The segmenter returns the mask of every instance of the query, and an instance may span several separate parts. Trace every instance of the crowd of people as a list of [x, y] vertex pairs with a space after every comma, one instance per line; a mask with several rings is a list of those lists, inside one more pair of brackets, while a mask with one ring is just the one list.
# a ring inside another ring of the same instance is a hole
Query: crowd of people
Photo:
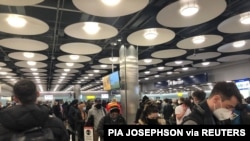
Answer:
[[[103, 129], [105, 125], [128, 125], [128, 124], [122, 112], [122, 105], [114, 98], [109, 103], [98, 98], [94, 100], [80, 101], [76, 99], [70, 102], [54, 101], [53, 105], [45, 102], [37, 102], [37, 98], [39, 95], [35, 83], [27, 79], [22, 79], [13, 86], [15, 106], [8, 105], [0, 110], [0, 140], [9, 140], [14, 132], [16, 132], [28, 129], [34, 126], [40, 126], [52, 129], [55, 140], [62, 141], [69, 141], [71, 136], [73, 141], [84, 141], [84, 127], [93, 127], [93, 141], [104, 141], [104, 131]], [[208, 96], [201, 90], [194, 91], [188, 98], [180, 97], [176, 100], [170, 99], [156, 100], [150, 99], [145, 95], [138, 104], [138, 108], [136, 112], [134, 124], [137, 125], [218, 125], [229, 124], [233, 125], [238, 124], [250, 124], [249, 108], [248, 103], [250, 102], [249, 98], [245, 100], [236, 86], [233, 82], [217, 82]]]

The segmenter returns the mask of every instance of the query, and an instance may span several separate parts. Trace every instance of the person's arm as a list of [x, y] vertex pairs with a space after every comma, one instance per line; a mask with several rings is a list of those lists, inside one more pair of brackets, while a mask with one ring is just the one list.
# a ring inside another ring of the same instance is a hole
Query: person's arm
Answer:
[[104, 124], [104, 120], [105, 116], [104, 117], [103, 116], [99, 122], [97, 129], [98, 134], [103, 137], [104, 136], [104, 132], [103, 127], [105, 123]]

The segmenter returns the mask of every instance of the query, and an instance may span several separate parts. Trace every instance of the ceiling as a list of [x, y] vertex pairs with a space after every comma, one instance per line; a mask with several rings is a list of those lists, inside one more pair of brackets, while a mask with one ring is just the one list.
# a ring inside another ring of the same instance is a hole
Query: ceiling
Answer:
[[[119, 69], [119, 61], [113, 62], [108, 58], [113, 57], [119, 57], [119, 49], [121, 45], [138, 47], [139, 65], [139, 79], [143, 83], [160, 77], [165, 78], [190, 71], [194, 72], [204, 68], [222, 65], [222, 64], [250, 58], [250, 24], [244, 24], [240, 23], [240, 19], [250, 16], [250, 0], [184, 0], [180, 1], [174, 0], [121, 0], [117, 7], [113, 7], [105, 5], [99, 0], [27, 0], [23, 1], [17, 0], [0, 0], [0, 76], [1, 81], [9, 85], [13, 85], [15, 81], [23, 77], [34, 79], [39, 86], [44, 91], [55, 91], [69, 90], [70, 87], [76, 84], [80, 84], [83, 90], [101, 90], [101, 78], [115, 70]], [[188, 3], [199, 7], [199, 12], [192, 16], [185, 17], [180, 14], [180, 8]], [[89, 34], [84, 30], [88, 23], [98, 23], [99, 32], [95, 34]], [[14, 27], [8, 23], [11, 16], [22, 18], [18, 26], [21, 26], [24, 22], [24, 27]], [[151, 31], [156, 34], [156, 38], [148, 40], [143, 37], [146, 31]], [[206, 40], [202, 43], [196, 44], [192, 42], [195, 36], [197, 41]], [[37, 62], [35, 66], [28, 65], [26, 61], [32, 61]], [[74, 60], [70, 59], [69, 55], [78, 55], [79, 58]], [[24, 52], [29, 55], [34, 55], [34, 58], [28, 58], [23, 55]], [[152, 59], [150, 63], [145, 63], [143, 59]], [[243, 47], [234, 47], [235, 41], [238, 46], [243, 43]], [[75, 63], [71, 67], [66, 65], [66, 63]], [[176, 64], [175, 61], [182, 61], [182, 64]], [[202, 62], [210, 62], [203, 66]], [[151, 72], [145, 75], [146, 70]], [[188, 70], [182, 69], [187, 67], [190, 68]], [[104, 68], [100, 65], [108, 65]], [[30, 68], [36, 68], [33, 72]], [[69, 71], [63, 69], [70, 69]]]

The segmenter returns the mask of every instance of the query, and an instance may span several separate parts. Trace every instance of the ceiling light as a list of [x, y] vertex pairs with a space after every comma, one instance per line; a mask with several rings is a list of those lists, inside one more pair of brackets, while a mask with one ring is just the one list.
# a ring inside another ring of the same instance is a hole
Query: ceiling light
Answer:
[[70, 67], [74, 65], [74, 63], [65, 63], [67, 64], [65, 65]]
[[163, 70], [165, 68], [163, 67], [157, 67], [158, 70]]
[[151, 63], [152, 61], [152, 59], [144, 59], [144, 62], [147, 63]]
[[204, 37], [206, 36], [201, 35], [203, 36], [197, 36], [193, 37], [192, 42], [195, 44], [200, 44], [204, 42], [206, 38]]
[[69, 56], [71, 60], [78, 60], [80, 56], [78, 55], [71, 55]]
[[246, 41], [244, 40], [240, 40], [242, 41], [237, 41], [233, 43], [233, 47], [238, 48], [243, 47], [246, 43]]
[[37, 68], [30, 68], [31, 71], [37, 71]]
[[180, 12], [182, 16], [188, 17], [196, 14], [199, 10], [199, 6], [194, 2], [190, 2], [181, 7]]
[[183, 63], [183, 61], [175, 61], [175, 64], [179, 64], [178, 65]]
[[27, 64], [31, 66], [37, 65], [36, 64], [36, 62], [32, 61], [27, 61]]
[[181, 68], [183, 69], [181, 70], [185, 71], [189, 69], [188, 67]]
[[118, 61], [118, 57], [111, 57], [108, 59], [112, 62], [114, 62]]
[[158, 35], [158, 31], [157, 33], [156, 29], [147, 29], [144, 34], [144, 38], [148, 40], [152, 40], [155, 39]]
[[69, 69], [64, 69], [65, 72], [69, 72], [71, 70]]
[[170, 75], [174, 72], [167, 72], [168, 75]]
[[149, 78], [144, 78], [145, 80], [149, 80]]
[[158, 75], [153, 76], [156, 77], [156, 78], [160, 76]]
[[202, 62], [202, 65], [205, 66], [209, 65], [211, 63], [209, 62]]
[[34, 75], [39, 75], [39, 73], [31, 73]]
[[115, 6], [119, 4], [121, 0], [101, 0], [101, 2], [108, 6]]
[[13, 27], [17, 28], [21, 28], [25, 26], [27, 22], [25, 19], [17, 15], [11, 15], [6, 19], [8, 23], [8, 24], [12, 26]]
[[33, 58], [34, 57], [34, 53], [28, 52], [24, 52], [23, 55], [24, 57], [29, 58]]
[[105, 64], [99, 66], [102, 68], [105, 68], [109, 65], [103, 65]]
[[64, 76], [66, 76], [68, 74], [66, 73], [60, 73]]
[[150, 74], [150, 71], [146, 71], [143, 73], [147, 74]]
[[240, 21], [242, 24], [250, 24], [250, 12], [248, 12], [248, 13], [241, 16]]
[[92, 35], [97, 33], [98, 31], [99, 33], [100, 28], [99, 24], [95, 22], [85, 22], [84, 27], [83, 25], [83, 30], [89, 34], [91, 34]]
[[101, 70], [95, 70], [92, 72], [97, 73], [101, 72], [99, 71]]

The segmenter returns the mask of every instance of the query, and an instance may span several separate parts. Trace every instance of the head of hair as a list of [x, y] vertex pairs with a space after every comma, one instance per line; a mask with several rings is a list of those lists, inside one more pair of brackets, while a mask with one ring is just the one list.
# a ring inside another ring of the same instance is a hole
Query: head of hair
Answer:
[[231, 82], [227, 82], [223, 81], [221, 82], [217, 82], [213, 88], [209, 97], [211, 97], [215, 95], [220, 94], [222, 98], [222, 101], [227, 100], [234, 96], [235, 96], [237, 100], [241, 103], [242, 101], [242, 96], [239, 90], [235, 84], [236, 83]]
[[16, 98], [17, 97], [19, 100], [23, 105], [35, 103], [37, 98], [37, 93], [36, 84], [32, 81], [28, 79], [21, 79], [20, 81], [16, 82], [14, 86], [13, 87], [13, 92]]
[[140, 118], [144, 121], [146, 120], [147, 116], [151, 114], [152, 113], [158, 113], [159, 111], [158, 105], [157, 105], [155, 101], [150, 100], [146, 102], [144, 106], [144, 108]]
[[206, 93], [204, 91], [200, 90], [197, 90], [192, 93], [192, 97], [194, 97], [198, 100], [201, 101], [205, 100], [206, 96]]

